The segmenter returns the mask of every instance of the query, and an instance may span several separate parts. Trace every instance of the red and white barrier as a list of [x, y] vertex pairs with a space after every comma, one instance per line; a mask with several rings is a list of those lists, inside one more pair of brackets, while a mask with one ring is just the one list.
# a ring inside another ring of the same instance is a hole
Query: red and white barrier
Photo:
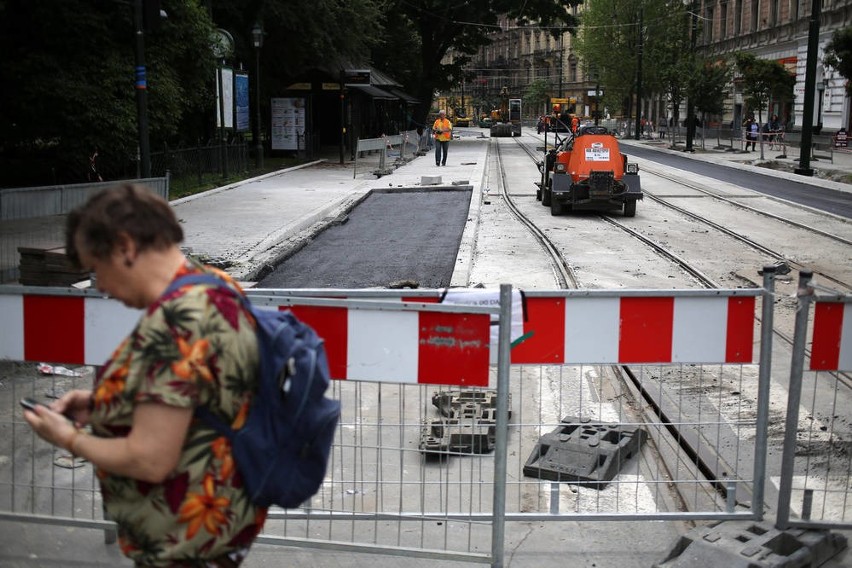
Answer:
[[[337, 379], [473, 386], [488, 386], [490, 318], [489, 314], [322, 308], [302, 306], [294, 308], [294, 312], [315, 328], [325, 340], [333, 378]], [[75, 364], [101, 365], [132, 330], [141, 315], [141, 311], [126, 308], [117, 301], [99, 297], [27, 295], [0, 295], [0, 317], [4, 323], [0, 330], [0, 359]]]
[[478, 386], [488, 386], [490, 315], [484, 314], [350, 309], [341, 307], [291, 306], [293, 314], [312, 327], [324, 339], [332, 377], [336, 379]]
[[98, 297], [74, 296], [25, 295], [0, 295], [0, 320], [3, 324], [0, 328], [0, 358], [23, 361], [41, 361], [58, 363], [98, 365], [108, 359], [121, 340], [130, 333], [141, 315], [141, 310], [127, 308], [117, 301]]
[[852, 371], [852, 303], [834, 302], [815, 302], [810, 369], [816, 371]]
[[567, 364], [735, 363], [751, 363], [753, 358], [755, 297], [751, 296], [710, 297], [696, 296], [643, 296], [616, 297], [530, 297], [526, 299], [525, 338], [512, 349], [512, 363]]
[[[755, 296], [636, 295], [614, 296], [569, 296], [557, 293], [532, 293], [523, 303], [522, 316], [514, 310], [513, 319], [523, 319], [523, 326], [513, 321], [511, 361], [515, 364], [586, 364], [749, 363], [753, 361]], [[332, 375], [335, 379], [477, 386], [488, 385], [491, 325], [489, 314], [449, 312], [296, 305], [290, 308], [325, 339]], [[141, 314], [107, 298], [77, 295], [54, 296], [29, 294], [0, 294], [0, 358], [24, 361], [101, 365], [133, 327]], [[403, 297], [396, 300], [433, 303], [439, 298]]]

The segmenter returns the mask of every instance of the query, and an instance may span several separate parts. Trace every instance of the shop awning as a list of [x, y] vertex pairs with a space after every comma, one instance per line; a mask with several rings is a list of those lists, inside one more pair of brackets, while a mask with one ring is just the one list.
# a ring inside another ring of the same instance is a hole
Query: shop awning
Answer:
[[420, 103], [420, 100], [398, 89], [394, 88], [389, 88], [386, 90], [399, 98], [403, 100], [408, 104], [416, 105]]
[[388, 92], [373, 86], [367, 85], [348, 85], [347, 89], [357, 90], [362, 92], [374, 99], [381, 100], [398, 100], [400, 98]]

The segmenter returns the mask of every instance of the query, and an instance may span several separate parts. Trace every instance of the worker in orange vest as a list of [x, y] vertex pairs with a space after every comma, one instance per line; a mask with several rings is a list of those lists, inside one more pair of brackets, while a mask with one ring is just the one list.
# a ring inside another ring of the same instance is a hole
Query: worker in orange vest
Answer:
[[452, 124], [446, 117], [446, 110], [440, 110], [437, 118], [434, 123], [432, 128], [434, 133], [436, 144], [435, 156], [436, 166], [446, 166], [447, 153], [450, 140], [452, 139]]

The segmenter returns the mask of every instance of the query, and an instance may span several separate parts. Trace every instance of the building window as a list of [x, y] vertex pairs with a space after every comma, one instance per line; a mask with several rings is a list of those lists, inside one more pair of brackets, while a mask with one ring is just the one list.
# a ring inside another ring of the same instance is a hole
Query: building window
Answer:
[[703, 37], [705, 44], [709, 44], [713, 42], [714, 20], [714, 8], [711, 6], [706, 6], [705, 11]]
[[774, 27], [778, 24], [779, 6], [779, 0], [770, 0], [770, 5], [769, 26]]
[[722, 40], [726, 39], [728, 34], [727, 35], [728, 24], [727, 20], [728, 16], [728, 1], [723, 1], [720, 5], [720, 32], [719, 39]]
[[743, 4], [743, 0], [735, 0], [734, 17], [734, 24], [733, 35], [738, 36], [742, 33], [742, 20]]
[[750, 31], [755, 33], [758, 29], [758, 27], [760, 8], [760, 0], [752, 0], [751, 12]]

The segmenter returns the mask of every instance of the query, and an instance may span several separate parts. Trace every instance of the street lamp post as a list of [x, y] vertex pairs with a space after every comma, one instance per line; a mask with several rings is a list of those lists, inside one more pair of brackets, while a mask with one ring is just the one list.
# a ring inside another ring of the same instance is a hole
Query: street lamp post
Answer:
[[817, 116], [818, 118], [817, 126], [819, 130], [817, 134], [821, 133], [824, 122], [823, 116], [825, 111], [825, 100], [830, 84], [829, 75], [823, 69], [823, 78], [821, 82], [821, 87], [818, 91], [818, 98], [819, 96]]
[[263, 169], [264, 163], [262, 137], [261, 108], [260, 103], [261, 99], [260, 90], [260, 53], [263, 43], [263, 37], [264, 33], [260, 24], [256, 23], [252, 29], [253, 44], [256, 51], [256, 77], [255, 81], [256, 99], [256, 165], [258, 169]]
[[151, 161], [148, 128], [147, 105], [147, 82], [144, 51], [143, 0], [134, 0], [135, 47], [135, 84], [137, 111], [137, 120], [139, 155], [139, 162], [138, 175], [142, 178], [151, 178]]
[[813, 121], [814, 117], [814, 101], [816, 86], [816, 66], [819, 48], [819, 39], [821, 4], [821, 0], [813, 0], [809, 27], [804, 93], [802, 128], [800, 146], [801, 144], [799, 167], [794, 169], [794, 173], [806, 176], [813, 176], [813, 170], [810, 165], [812, 150]]

